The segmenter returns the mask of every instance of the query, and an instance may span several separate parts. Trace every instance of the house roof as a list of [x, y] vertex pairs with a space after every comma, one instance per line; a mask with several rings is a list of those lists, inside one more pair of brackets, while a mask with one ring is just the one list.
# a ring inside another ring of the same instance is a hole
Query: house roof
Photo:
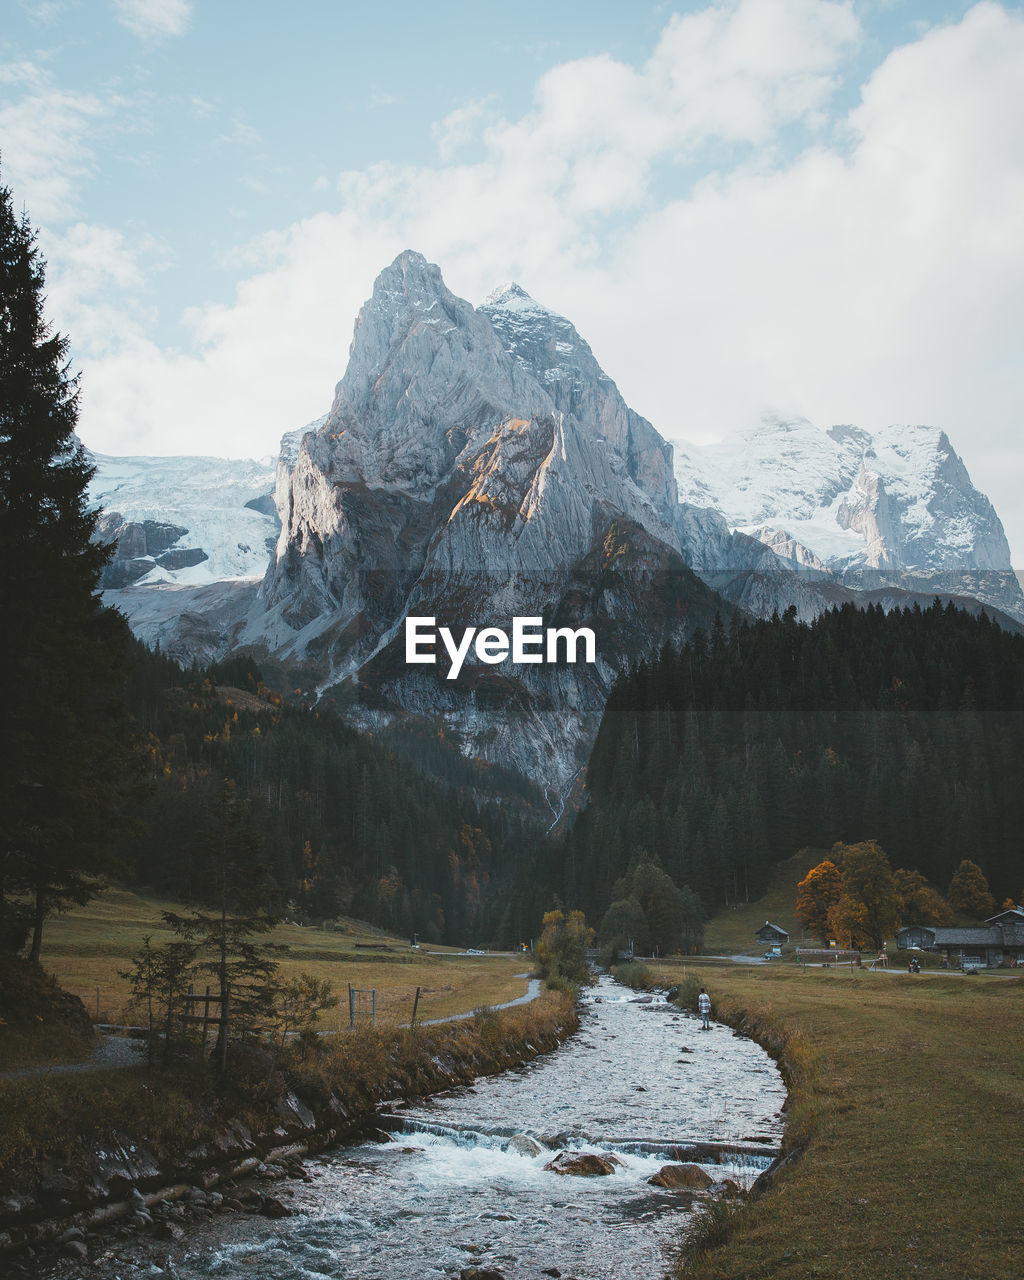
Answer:
[[986, 924], [993, 925], [1004, 924], [1024, 923], [1024, 909], [1018, 906], [1012, 908], [1008, 908], [987, 919]]
[[935, 945], [940, 946], [965, 945], [990, 945], [999, 946], [1003, 941], [1002, 933], [997, 927], [953, 928], [936, 927], [930, 930], [934, 937]]
[[784, 934], [788, 937], [788, 932], [780, 926], [774, 924], [766, 920], [764, 924], [758, 932], [765, 930], [764, 929], [769, 928], [779, 933]]

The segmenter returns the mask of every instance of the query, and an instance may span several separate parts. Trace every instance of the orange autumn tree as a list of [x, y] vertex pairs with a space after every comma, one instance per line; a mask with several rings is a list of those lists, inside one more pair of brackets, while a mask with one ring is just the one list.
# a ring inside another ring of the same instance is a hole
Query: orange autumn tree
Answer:
[[825, 941], [835, 939], [844, 946], [881, 948], [883, 941], [894, 933], [900, 918], [900, 898], [888, 858], [876, 841], [871, 840], [853, 844], [836, 843], [829, 857], [813, 868], [799, 885], [795, 913], [809, 933]]
[[850, 900], [833, 919], [833, 924], [845, 926], [845, 934], [854, 938], [853, 946], [872, 945], [880, 950], [885, 940], [894, 935], [900, 921], [900, 900], [888, 857], [877, 841], [869, 840], [850, 845], [836, 844], [831, 852], [841, 868], [842, 898]]
[[795, 913], [805, 931], [815, 937], [826, 942], [830, 934], [829, 913], [839, 901], [842, 890], [840, 871], [832, 859], [826, 859], [810, 870], [805, 878], [798, 883]]

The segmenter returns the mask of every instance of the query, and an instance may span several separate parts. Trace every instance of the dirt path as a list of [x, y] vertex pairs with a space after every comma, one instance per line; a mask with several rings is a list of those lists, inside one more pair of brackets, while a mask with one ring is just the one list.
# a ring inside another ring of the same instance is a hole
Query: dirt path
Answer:
[[145, 1044], [141, 1041], [118, 1036], [104, 1035], [100, 1039], [88, 1061], [73, 1063], [53, 1063], [21, 1068], [0, 1073], [0, 1079], [9, 1080], [47, 1075], [79, 1073], [134, 1066], [142, 1062], [145, 1056]]

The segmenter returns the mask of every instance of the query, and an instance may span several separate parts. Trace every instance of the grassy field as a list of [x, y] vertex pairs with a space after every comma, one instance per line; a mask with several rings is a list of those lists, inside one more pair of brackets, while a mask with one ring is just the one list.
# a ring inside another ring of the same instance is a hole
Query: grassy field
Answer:
[[726, 906], [707, 923], [703, 949], [709, 953], [725, 955], [763, 954], [766, 947], [755, 939], [756, 932], [767, 920], [790, 933], [789, 948], [801, 945], [802, 927], [794, 912], [797, 884], [824, 855], [819, 851], [799, 853], [775, 866], [765, 895], [757, 901]]
[[[777, 1178], [772, 1189], [726, 1224], [727, 1243], [685, 1263], [678, 1274], [694, 1280], [806, 1280], [904, 1280], [908, 1277], [1008, 1280], [1022, 1274], [1018, 1236], [1024, 1216], [1024, 1192], [1018, 1136], [1024, 1099], [1024, 979], [1010, 976], [912, 975], [865, 971], [801, 970], [795, 966], [722, 966], [699, 971], [714, 1000], [716, 1015], [737, 1023], [780, 1055], [790, 1078], [787, 1146], [800, 1154]], [[679, 966], [661, 966], [666, 977], [678, 974]]]
[[[325, 1030], [348, 1024], [347, 985], [363, 990], [376, 989], [378, 1017], [396, 1022], [409, 1022], [417, 986], [421, 991], [416, 1019], [425, 1021], [508, 1001], [524, 994], [528, 983], [522, 975], [531, 967], [532, 958], [502, 954], [467, 956], [449, 948], [411, 949], [408, 938], [391, 938], [354, 920], [332, 930], [283, 924], [265, 939], [288, 947], [279, 960], [284, 978], [305, 971], [329, 980], [342, 1001], [338, 1008], [325, 1014], [320, 1024]], [[110, 890], [81, 908], [47, 922], [41, 962], [67, 990], [81, 997], [95, 1020], [123, 1022], [129, 987], [119, 975], [148, 934], [155, 946], [174, 937], [160, 919], [161, 910], [182, 910], [177, 905], [144, 898], [125, 890]]]

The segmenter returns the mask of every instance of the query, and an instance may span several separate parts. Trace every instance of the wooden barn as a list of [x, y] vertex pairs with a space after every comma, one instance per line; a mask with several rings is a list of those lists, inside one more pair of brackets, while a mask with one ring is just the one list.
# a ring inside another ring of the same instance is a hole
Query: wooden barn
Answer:
[[766, 921], [764, 925], [756, 932], [756, 940], [763, 944], [773, 946], [783, 946], [789, 941], [789, 933], [778, 926]]

